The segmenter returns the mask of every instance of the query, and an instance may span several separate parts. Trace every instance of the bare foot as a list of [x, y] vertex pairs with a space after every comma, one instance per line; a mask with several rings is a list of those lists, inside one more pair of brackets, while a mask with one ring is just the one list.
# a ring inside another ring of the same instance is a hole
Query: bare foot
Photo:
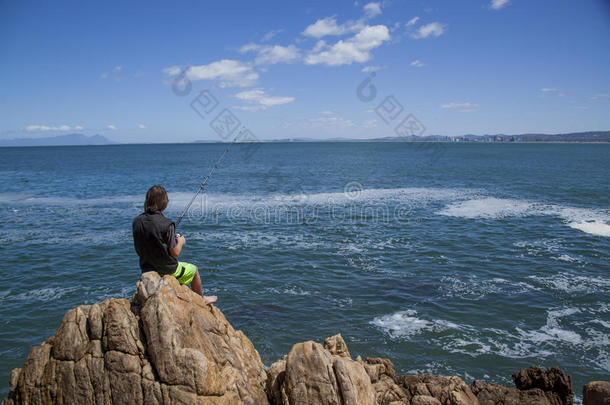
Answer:
[[204, 301], [206, 305], [209, 305], [215, 303], [217, 300], [217, 296], [203, 296]]

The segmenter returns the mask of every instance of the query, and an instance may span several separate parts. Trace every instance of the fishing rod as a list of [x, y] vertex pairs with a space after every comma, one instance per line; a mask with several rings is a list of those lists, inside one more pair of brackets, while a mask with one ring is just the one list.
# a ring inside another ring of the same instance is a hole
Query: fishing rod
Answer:
[[228, 145], [222, 154], [216, 162], [204, 180], [199, 187], [199, 188], [185, 208], [182, 213], [179, 217], [175, 224], [176, 229], [187, 212], [199, 194], [203, 189], [209, 179], [223, 159], [228, 152], [230, 148], [239, 138], [243, 131], [243, 129]]

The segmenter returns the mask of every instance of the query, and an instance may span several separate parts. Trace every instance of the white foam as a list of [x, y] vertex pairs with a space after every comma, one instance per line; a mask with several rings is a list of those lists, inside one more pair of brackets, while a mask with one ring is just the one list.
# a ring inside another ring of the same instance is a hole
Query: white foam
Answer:
[[1, 297], [2, 300], [37, 301], [47, 302], [50, 301], [54, 301], [61, 298], [66, 295], [80, 290], [78, 287], [53, 287], [47, 288], [35, 289], [17, 294], [12, 295], [9, 291]]
[[535, 207], [535, 204], [526, 201], [514, 199], [504, 199], [488, 197], [486, 198], [481, 198], [460, 202], [453, 203], [437, 213], [440, 215], [466, 218], [471, 219], [477, 218], [496, 219], [506, 217], [532, 215]]
[[508, 199], [485, 197], [452, 203], [436, 213], [440, 215], [470, 219], [499, 219], [509, 217], [548, 216], [560, 217], [570, 227], [592, 235], [610, 237], [610, 214], [607, 210], [572, 207], [553, 204], [546, 204], [517, 199]]
[[[259, 207], [269, 207], [303, 205], [311, 206], [393, 202], [404, 203], [426, 203], [432, 201], [443, 201], [467, 198], [475, 195], [476, 190], [445, 188], [392, 188], [388, 189], [362, 189], [355, 196], [342, 191], [305, 194], [239, 194], [207, 193], [199, 196], [194, 204], [196, 210], [220, 210], [244, 208], [248, 208], [250, 211]], [[184, 207], [191, 199], [194, 194], [181, 192], [182, 193], [169, 193], [169, 209], [179, 209]]]
[[499, 293], [510, 295], [519, 294], [539, 289], [529, 283], [518, 281], [511, 281], [501, 278], [493, 278], [489, 279], [479, 277], [475, 275], [467, 274], [469, 275], [449, 276], [443, 276], [441, 279], [442, 288], [445, 292], [444, 296], [453, 297], [458, 297], [461, 299], [477, 300], [487, 295]]
[[417, 317], [417, 311], [413, 310], [406, 310], [375, 318], [369, 323], [379, 328], [384, 332], [395, 338], [400, 337], [407, 337], [419, 334], [425, 332], [438, 332], [450, 329], [456, 329], [460, 328], [457, 324], [443, 320], [427, 320]]
[[538, 345], [552, 341], [559, 341], [574, 345], [580, 345], [583, 341], [582, 337], [576, 332], [562, 328], [560, 324], [560, 319], [566, 317], [582, 312], [576, 308], [564, 308], [562, 309], [554, 309], [548, 311], [547, 319], [547, 323], [538, 330], [532, 331], [524, 331], [519, 328], [516, 329], [519, 334], [527, 341], [531, 342]]
[[603, 221], [599, 220], [593, 220], [589, 221], [571, 222], [567, 224], [572, 228], [579, 230], [584, 232], [590, 234], [598, 236], [610, 237], [610, 225]]
[[569, 262], [571, 263], [578, 262], [582, 262], [580, 259], [573, 257], [567, 254], [563, 254], [562, 255], [555, 257], [551, 257], [559, 261]]
[[586, 293], [590, 294], [597, 293], [606, 293], [610, 292], [610, 279], [600, 276], [584, 276], [576, 275], [566, 272], [545, 276], [528, 276], [528, 278], [542, 284], [546, 287], [555, 290], [561, 291], [570, 294], [579, 294]]
[[0, 193], [0, 203], [6, 203], [22, 205], [37, 205], [60, 206], [91, 206], [108, 205], [118, 203], [134, 203], [138, 202], [143, 204], [144, 200], [143, 196], [128, 195], [116, 196], [110, 196], [95, 198], [82, 198], [84, 199], [65, 197], [55, 197], [37, 196], [30, 194], [6, 193]]

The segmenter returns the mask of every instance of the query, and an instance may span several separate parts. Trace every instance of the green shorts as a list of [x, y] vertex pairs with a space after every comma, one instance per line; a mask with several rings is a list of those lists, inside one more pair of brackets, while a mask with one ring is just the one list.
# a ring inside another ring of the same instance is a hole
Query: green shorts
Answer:
[[184, 262], [179, 262], [176, 270], [172, 275], [177, 278], [180, 284], [189, 285], [192, 281], [197, 273], [198, 270], [196, 266], [192, 264]]

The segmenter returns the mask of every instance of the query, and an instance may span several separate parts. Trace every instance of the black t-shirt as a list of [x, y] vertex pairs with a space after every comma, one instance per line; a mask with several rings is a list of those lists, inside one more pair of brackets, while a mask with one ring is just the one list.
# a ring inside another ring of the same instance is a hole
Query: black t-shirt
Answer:
[[169, 252], [169, 248], [174, 247], [177, 243], [175, 235], [175, 223], [168, 218], [166, 218], [159, 210], [151, 213], [147, 212], [143, 213], [134, 219], [132, 227], [135, 249], [140, 258], [140, 265], [142, 272], [155, 271], [162, 275], [175, 273], [178, 263], [177, 259], [171, 256]]

